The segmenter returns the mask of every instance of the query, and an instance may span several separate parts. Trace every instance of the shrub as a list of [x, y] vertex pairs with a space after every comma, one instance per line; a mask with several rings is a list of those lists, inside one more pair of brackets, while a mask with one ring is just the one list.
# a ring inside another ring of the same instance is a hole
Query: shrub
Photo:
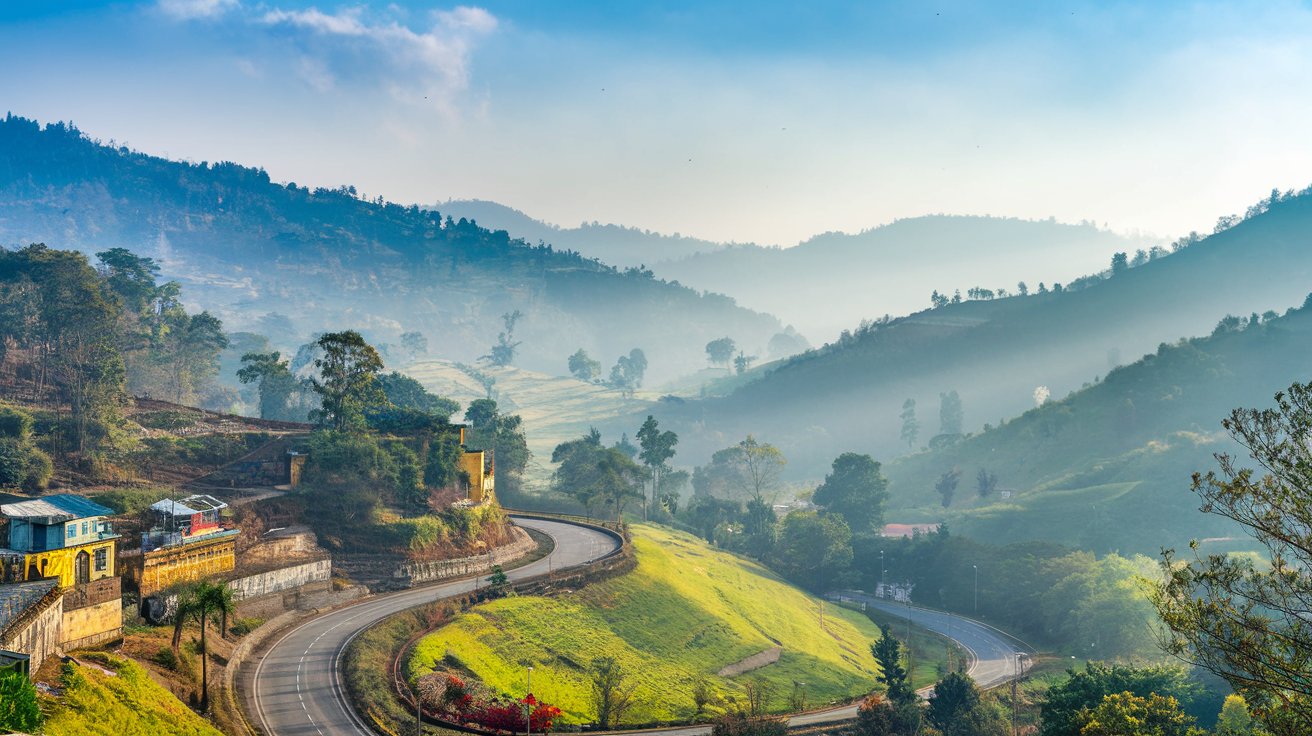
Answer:
[[8, 438], [0, 439], [0, 487], [19, 487], [27, 476], [28, 462], [28, 452], [17, 440]]
[[230, 628], [231, 633], [238, 636], [242, 636], [248, 634], [253, 631], [265, 622], [265, 619], [259, 618], [241, 618], [236, 620]]
[[40, 491], [46, 489], [53, 474], [53, 464], [50, 457], [44, 452], [36, 448], [29, 448], [27, 454], [27, 465], [25, 477], [22, 482], [22, 486], [25, 491], [31, 492]]
[[11, 407], [0, 407], [0, 437], [13, 439], [23, 443], [30, 439], [34, 424], [34, 419], [30, 414]]
[[163, 646], [151, 657], [152, 661], [164, 668], [175, 671], [179, 668], [179, 661], [178, 657], [169, 646]]

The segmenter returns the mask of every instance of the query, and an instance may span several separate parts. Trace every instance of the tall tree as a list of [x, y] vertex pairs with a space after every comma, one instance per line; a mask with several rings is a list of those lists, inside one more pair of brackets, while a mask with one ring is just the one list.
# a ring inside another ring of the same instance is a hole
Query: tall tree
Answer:
[[498, 334], [498, 340], [491, 350], [489, 354], [482, 357], [497, 366], [508, 366], [512, 364], [521, 342], [514, 341], [514, 332], [516, 325], [523, 315], [518, 309], [502, 315], [504, 330]]
[[935, 483], [935, 491], [940, 494], [942, 508], [947, 508], [950, 506], [960, 479], [961, 470], [954, 468], [943, 473]]
[[736, 374], [740, 375], [746, 372], [747, 370], [756, 359], [756, 356], [751, 356], [745, 355], [743, 352], [739, 352], [733, 362]]
[[260, 416], [265, 419], [280, 420], [304, 420], [305, 416], [297, 417], [290, 416], [292, 396], [299, 390], [299, 383], [291, 373], [286, 360], [282, 359], [279, 352], [275, 351], [270, 353], [248, 353], [242, 356], [242, 368], [238, 370], [237, 377], [243, 383], [256, 383], [258, 387]]
[[896, 705], [914, 702], [917, 697], [908, 680], [907, 670], [902, 666], [901, 643], [894, 637], [891, 628], [885, 624], [879, 624], [881, 638], [871, 646], [871, 651], [880, 668], [879, 681], [885, 685], [888, 699]]
[[620, 389], [622, 393], [631, 395], [641, 386], [648, 364], [645, 354], [641, 349], [635, 348], [626, 356], [621, 356], [611, 370], [609, 383], [612, 387]]
[[919, 424], [916, 414], [916, 404], [915, 400], [911, 398], [907, 398], [904, 402], [900, 416], [901, 424], [901, 440], [907, 443], [909, 448], [914, 448], [919, 435]]
[[882, 527], [884, 506], [888, 496], [887, 490], [888, 482], [882, 475], [881, 464], [875, 461], [868, 455], [845, 452], [833, 461], [831, 471], [814, 493], [813, 501], [827, 511], [843, 517], [854, 534], [878, 534]]
[[313, 413], [317, 420], [339, 431], [362, 428], [365, 424], [364, 411], [368, 407], [384, 403], [386, 399], [377, 380], [377, 374], [383, 369], [383, 363], [377, 352], [357, 331], [324, 334], [315, 342], [323, 356], [313, 361], [319, 375], [311, 379], [312, 388], [320, 396], [322, 407]]
[[632, 702], [635, 684], [622, 664], [612, 657], [602, 657], [593, 660], [590, 673], [590, 680], [593, 706], [599, 729], [604, 730], [619, 725]]
[[[678, 438], [674, 432], [660, 430], [658, 422], [649, 414], [636, 435], [641, 449], [638, 457], [651, 473], [651, 502], [655, 501], [660, 490], [662, 472], [667, 469], [667, 461], [674, 457]], [[644, 516], [646, 509], [646, 501], [644, 507]]]
[[1243, 697], [1269, 732], [1280, 735], [1312, 733], [1312, 623], [1307, 615], [1312, 583], [1307, 573], [1312, 566], [1312, 454], [1312, 384], [1295, 384], [1275, 395], [1275, 409], [1236, 409], [1222, 424], [1234, 440], [1247, 450], [1264, 472], [1239, 467], [1232, 455], [1216, 455], [1220, 471], [1193, 475], [1193, 489], [1202, 499], [1202, 510], [1237, 522], [1264, 547], [1269, 564], [1255, 565], [1251, 558], [1213, 554], [1195, 559], [1181, 563], [1172, 550], [1163, 554], [1164, 581], [1154, 590], [1153, 601], [1168, 630], [1167, 650], [1225, 678]]
[[949, 392], [940, 394], [940, 435], [958, 435], [962, 433], [964, 422], [964, 414], [961, 400], [957, 391], [953, 390]]
[[601, 374], [601, 363], [591, 358], [583, 348], [580, 348], [568, 358], [568, 367], [571, 374], [578, 379], [585, 382], [591, 382]]
[[980, 468], [976, 478], [978, 495], [982, 498], [986, 498], [996, 489], [998, 480], [996, 474], [991, 473], [984, 468]]
[[708, 357], [709, 362], [713, 365], [719, 365], [727, 367], [734, 356], [736, 351], [736, 344], [734, 340], [726, 336], [708, 342], [705, 347], [705, 351]]

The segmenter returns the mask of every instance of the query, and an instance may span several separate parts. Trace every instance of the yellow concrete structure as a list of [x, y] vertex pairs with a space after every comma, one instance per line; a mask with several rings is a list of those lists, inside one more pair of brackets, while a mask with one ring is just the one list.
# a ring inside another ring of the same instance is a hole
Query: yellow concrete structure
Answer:
[[495, 482], [494, 453], [490, 450], [470, 450], [465, 448], [466, 434], [466, 427], [459, 426], [459, 438], [462, 450], [459, 467], [468, 479], [468, 500], [476, 504], [494, 500], [495, 496]]
[[126, 566], [125, 576], [136, 583], [142, 598], [178, 584], [202, 579], [230, 572], [235, 569], [235, 545], [238, 534], [235, 529], [227, 533], [215, 534], [210, 538], [144, 552], [140, 557], [140, 565], [132, 564]]

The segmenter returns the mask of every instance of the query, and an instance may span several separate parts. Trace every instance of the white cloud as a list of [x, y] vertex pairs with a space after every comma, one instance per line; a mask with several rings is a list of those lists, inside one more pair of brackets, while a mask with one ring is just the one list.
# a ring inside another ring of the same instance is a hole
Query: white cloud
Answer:
[[217, 17], [239, 6], [238, 0], [158, 0], [157, 6], [160, 11], [176, 19], [187, 20]]
[[393, 17], [372, 19], [359, 6], [328, 14], [314, 7], [304, 10], [267, 10], [258, 18], [259, 23], [270, 28], [292, 29], [306, 34], [300, 41], [304, 48], [299, 64], [300, 75], [321, 92], [330, 88], [335, 77], [373, 75], [372, 81], [400, 100], [437, 107], [452, 113], [454, 97], [468, 88], [468, 60], [475, 41], [497, 30], [498, 21], [492, 14], [481, 8], [460, 6], [450, 10], [433, 11], [433, 27], [417, 31]]

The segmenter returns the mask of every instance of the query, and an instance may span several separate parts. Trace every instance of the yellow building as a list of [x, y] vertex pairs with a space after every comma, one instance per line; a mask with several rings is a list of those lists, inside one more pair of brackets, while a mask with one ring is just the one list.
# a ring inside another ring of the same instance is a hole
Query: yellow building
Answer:
[[176, 584], [202, 579], [232, 571], [235, 567], [235, 547], [239, 529], [225, 527], [220, 512], [227, 504], [207, 495], [194, 495], [177, 501], [165, 499], [151, 506], [157, 517], [154, 527], [143, 535], [141, 554], [124, 556], [124, 574], [138, 589], [142, 599]]
[[112, 515], [112, 510], [74, 494], [57, 494], [32, 500], [0, 505], [0, 513], [9, 519], [9, 548], [0, 551], [0, 560], [3, 564], [5, 582], [29, 581], [53, 578], [64, 588], [114, 576], [116, 543], [118, 538], [104, 517]]
[[459, 429], [462, 452], [460, 460], [460, 469], [468, 479], [468, 499], [475, 504], [493, 500], [495, 496], [494, 454], [492, 450], [469, 450], [465, 448], [466, 428], [462, 425]]
[[71, 494], [57, 494], [0, 506], [0, 511], [9, 521], [9, 548], [0, 551], [3, 582], [50, 580], [56, 582], [62, 593], [62, 609], [58, 644], [65, 650], [97, 645], [122, 636], [121, 580], [115, 575], [115, 554], [118, 537], [105, 519], [113, 511], [83, 497]]

